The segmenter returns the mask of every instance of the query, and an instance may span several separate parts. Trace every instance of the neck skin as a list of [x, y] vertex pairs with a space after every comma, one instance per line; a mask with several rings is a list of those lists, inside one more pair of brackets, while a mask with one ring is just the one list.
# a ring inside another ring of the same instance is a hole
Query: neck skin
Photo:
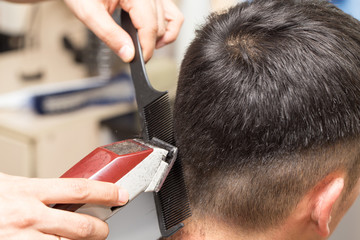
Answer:
[[170, 238], [165, 240], [224, 240], [228, 239], [235, 240], [248, 240], [252, 239], [261, 240], [265, 240], [264, 238], [257, 236], [251, 236], [254, 238], [250, 238], [244, 234], [239, 231], [234, 231], [234, 229], [224, 223], [214, 219], [201, 219], [203, 220], [196, 219], [194, 216], [184, 222], [185, 226], [180, 231]]
[[195, 214], [184, 222], [185, 227], [171, 237], [165, 240], [229, 240], [227, 239], [236, 240], [290, 240], [316, 240], [327, 239], [325, 238], [319, 238], [319, 236], [314, 235], [309, 223], [312, 220], [300, 212], [299, 214], [294, 214], [278, 227], [269, 229], [270, 230], [255, 232], [246, 232], [241, 229], [237, 228], [217, 219], [208, 218], [204, 219], [197, 218]]

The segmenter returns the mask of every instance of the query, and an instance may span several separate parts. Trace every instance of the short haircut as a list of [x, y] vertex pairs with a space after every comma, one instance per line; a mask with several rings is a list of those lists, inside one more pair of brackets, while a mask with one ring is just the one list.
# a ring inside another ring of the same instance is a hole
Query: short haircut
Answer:
[[187, 50], [181, 66], [174, 112], [177, 143], [183, 160], [185, 176], [193, 211], [205, 217], [215, 217], [248, 229], [264, 229], [279, 223], [288, 216], [302, 197], [324, 177], [335, 170], [346, 170], [351, 178], [346, 184], [351, 188], [359, 174], [360, 94], [360, 23], [328, 2], [319, 0], [254, 0], [239, 4], [223, 13], [210, 15], [206, 23], [196, 32], [196, 36]]

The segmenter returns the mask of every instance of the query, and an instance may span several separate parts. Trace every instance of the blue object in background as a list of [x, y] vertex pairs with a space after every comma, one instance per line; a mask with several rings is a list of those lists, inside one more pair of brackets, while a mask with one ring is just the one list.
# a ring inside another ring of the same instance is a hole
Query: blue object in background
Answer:
[[332, 0], [331, 2], [341, 9], [346, 13], [347, 13], [360, 20], [360, 1], [358, 0]]
[[107, 105], [122, 102], [126, 102], [130, 103], [134, 101], [134, 92], [132, 82], [130, 76], [124, 73], [115, 76], [107, 81], [93, 81], [79, 88], [72, 88], [39, 94], [37, 94], [31, 99], [35, 112], [39, 114], [49, 114], [64, 113], [77, 110], [90, 105]]

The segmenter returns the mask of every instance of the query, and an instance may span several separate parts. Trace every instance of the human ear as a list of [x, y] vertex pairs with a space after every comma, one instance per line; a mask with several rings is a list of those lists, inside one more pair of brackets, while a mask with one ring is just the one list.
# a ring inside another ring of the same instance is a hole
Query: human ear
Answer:
[[316, 223], [316, 229], [320, 236], [325, 237], [329, 236], [330, 234], [329, 224], [331, 220], [331, 212], [335, 203], [340, 197], [341, 193], [344, 188], [344, 177], [337, 177], [325, 182], [316, 190], [315, 197], [315, 204], [312, 211], [311, 216], [312, 221]]

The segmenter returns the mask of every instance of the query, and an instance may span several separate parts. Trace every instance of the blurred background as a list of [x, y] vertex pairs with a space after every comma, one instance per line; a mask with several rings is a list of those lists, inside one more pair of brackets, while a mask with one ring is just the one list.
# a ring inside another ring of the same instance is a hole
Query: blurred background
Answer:
[[[62, 1], [51, 1], [34, 4], [13, 4], [0, 0], [0, 172], [30, 177], [58, 177], [97, 146], [104, 145], [122, 139], [131, 138], [139, 133], [135, 109], [133, 92], [127, 64], [122, 63], [120, 59], [79, 22], [66, 7]], [[172, 100], [175, 93], [177, 77], [180, 62], [188, 44], [194, 36], [194, 29], [203, 23], [206, 16], [213, 11], [221, 11], [241, 0], [177, 0], [176, 2], [184, 14], [185, 20], [182, 30], [176, 42], [157, 51], [146, 66], [150, 81], [158, 90], [169, 90]], [[360, 220], [360, 201], [357, 201], [333, 235], [332, 240], [339, 239], [356, 240], [360, 238], [360, 229], [355, 226]], [[348, 13], [360, 19], [360, 5], [358, 0], [333, 0], [334, 3]], [[118, 228], [121, 218], [113, 218], [110, 223], [111, 231], [110, 239], [118, 239], [124, 229]], [[142, 206], [147, 204], [150, 196], [145, 196], [137, 203]], [[122, 239], [153, 239], [148, 235]], [[122, 213], [128, 219], [133, 213], [129, 210]], [[119, 19], [119, 12], [114, 12], [114, 20]], [[149, 210], [139, 209], [144, 212]]]

